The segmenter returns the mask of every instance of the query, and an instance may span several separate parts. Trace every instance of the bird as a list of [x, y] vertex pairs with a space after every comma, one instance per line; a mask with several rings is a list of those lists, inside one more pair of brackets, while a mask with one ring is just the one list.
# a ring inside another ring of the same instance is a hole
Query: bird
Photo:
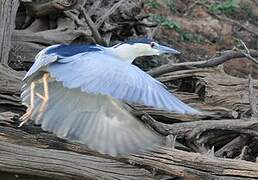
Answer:
[[23, 82], [21, 98], [24, 105], [28, 107], [26, 112], [21, 118], [20, 127], [30, 119], [36, 124], [40, 125], [42, 129], [53, 133], [58, 137], [87, 145], [91, 149], [100, 153], [112, 156], [126, 155], [134, 153], [140, 153], [154, 149], [163, 144], [167, 139], [155, 131], [128, 112], [125, 108], [123, 102], [141, 104], [163, 110], [184, 114], [200, 114], [201, 112], [189, 106], [181, 101], [168, 91], [167, 87], [163, 84], [132, 64], [135, 58], [142, 56], [149, 56], [165, 54], [180, 54], [180, 52], [170, 47], [160, 44], [152, 39], [148, 38], [139, 38], [116, 44], [110, 47], [105, 47], [100, 45], [72, 44], [68, 45], [60, 44], [52, 45], [42, 50], [36, 55], [34, 63], [24, 77]]

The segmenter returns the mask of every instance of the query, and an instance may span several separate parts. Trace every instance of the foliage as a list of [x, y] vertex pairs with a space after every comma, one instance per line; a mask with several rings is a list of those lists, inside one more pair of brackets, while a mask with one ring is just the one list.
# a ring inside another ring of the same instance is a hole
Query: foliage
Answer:
[[180, 35], [180, 40], [184, 42], [188, 42], [201, 43], [205, 42], [205, 38], [203, 36], [199, 35], [195, 35], [191, 33], [187, 32], [181, 32]]
[[167, 29], [174, 30], [178, 32], [181, 31], [181, 26], [176, 22], [164, 16], [154, 14], [150, 14], [150, 21], [151, 21]]
[[226, 0], [223, 2], [216, 2], [210, 5], [209, 7], [209, 11], [215, 14], [228, 14], [234, 11], [237, 6], [238, 6], [239, 2], [239, 0]]
[[155, 0], [146, 0], [145, 4], [147, 4], [145, 5], [151, 8], [156, 9], [157, 9], [161, 7], [160, 3], [159, 3]]
[[[165, 28], [165, 29], [174, 30], [178, 32], [182, 29], [181, 28], [180, 25], [176, 22], [164, 16], [156, 14], [150, 13], [149, 16], [150, 16], [149, 20], [152, 22], [156, 23], [156, 24], [161, 26]], [[161, 4], [156, 0], [146, 0], [145, 3], [146, 6], [153, 9], [157, 9], [161, 8]], [[164, 0], [166, 5], [171, 10], [173, 9], [175, 4], [175, 0]]]
[[166, 5], [172, 12], [176, 12], [176, 0], [164, 0]]

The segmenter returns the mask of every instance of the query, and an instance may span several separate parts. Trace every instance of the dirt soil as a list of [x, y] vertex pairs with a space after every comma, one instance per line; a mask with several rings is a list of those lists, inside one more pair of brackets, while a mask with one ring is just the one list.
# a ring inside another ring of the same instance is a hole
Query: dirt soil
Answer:
[[[160, 21], [160, 26], [156, 38], [161, 41], [171, 44], [183, 53], [178, 57], [179, 61], [196, 61], [212, 57], [216, 52], [229, 50], [239, 46], [238, 40], [241, 39], [249, 49], [258, 49], [258, 1], [252, 0], [228, 0], [224, 1], [206, 0], [207, 1], [201, 0], [196, 1], [194, 0], [159, 0], [155, 1], [151, 0], [145, 6], [145, 13], [153, 14], [155, 22]], [[246, 78], [250, 72], [254, 78], [258, 78], [258, 70], [256, 66], [245, 59], [240, 59], [228, 62], [224, 64], [224, 68], [227, 73], [231, 75], [243, 78]], [[163, 20], [159, 20], [159, 17], [163, 17]]]

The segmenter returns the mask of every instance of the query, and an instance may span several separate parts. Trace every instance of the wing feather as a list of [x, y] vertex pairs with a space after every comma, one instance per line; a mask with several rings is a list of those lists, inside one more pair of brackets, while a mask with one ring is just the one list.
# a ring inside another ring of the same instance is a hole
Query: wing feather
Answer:
[[185, 104], [168, 92], [165, 86], [141, 70], [137, 67], [126, 62], [121, 61], [115, 57], [106, 53], [100, 52], [91, 52], [86, 54], [82, 54], [78, 57], [69, 57], [69, 61], [65, 61], [64, 64], [62, 59], [61, 59], [49, 65], [48, 70], [52, 76], [56, 78], [57, 81], [61, 81], [66, 88], [79, 88], [84, 92], [97, 94], [110, 95], [116, 98], [127, 102], [138, 103], [162, 109], [181, 113], [196, 114], [200, 112]]
[[[81, 92], [80, 89], [71, 89], [63, 87], [62, 83], [53, 81], [49, 83], [49, 102], [44, 113], [41, 120], [36, 120], [37, 124], [41, 124], [42, 129], [55, 133], [59, 137], [80, 142], [87, 145], [92, 149], [105, 154], [116, 155], [120, 154], [125, 155], [131, 153], [138, 153], [155, 148], [157, 144], [160, 145], [164, 142], [164, 137], [158, 134], [136, 119], [128, 112], [126, 111], [118, 101], [109, 96], [103, 95], [97, 95]], [[33, 118], [35, 122], [37, 116], [39, 107], [42, 101], [36, 96], [35, 107], [33, 113]], [[24, 103], [29, 103], [30, 98], [29, 94], [23, 98]], [[43, 89], [39, 84], [36, 89], [38, 93], [42, 93]]]

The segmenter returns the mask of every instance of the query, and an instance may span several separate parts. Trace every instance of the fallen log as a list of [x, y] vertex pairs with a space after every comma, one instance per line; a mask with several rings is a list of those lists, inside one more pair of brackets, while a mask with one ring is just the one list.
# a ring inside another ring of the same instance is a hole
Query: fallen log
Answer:
[[145, 166], [154, 167], [156, 171], [160, 171], [166, 174], [171, 175], [175, 175], [178, 177], [182, 177], [187, 180], [200, 179], [221, 179], [225, 180], [246, 179], [258, 179], [258, 168], [257, 163], [254, 163], [241, 160], [236, 160], [221, 158], [213, 158], [207, 155], [202, 155], [198, 153], [192, 153], [174, 149], [163, 148], [157, 152], [144, 155], [135, 155], [129, 158], [133, 164], [134, 163]]
[[62, 151], [47, 149], [41, 149], [33, 147], [16, 145], [0, 141], [0, 171], [22, 174], [38, 176], [38, 178], [43, 177], [68, 180], [71, 179], [122, 179], [126, 178], [131, 179], [153, 179], [153, 175], [149, 172], [147, 170], [135, 167], [129, 164], [126, 164], [115, 160], [93, 156], [85, 155], [80, 154], [66, 151]]
[[[45, 136], [44, 140], [45, 147], [39, 140], [44, 135], [35, 133], [30, 136], [21, 130], [5, 127], [5, 132], [1, 126], [0, 157], [0, 171], [29, 175], [34, 175], [51, 178], [62, 179], [71, 179], [69, 178], [80, 179], [86, 178], [93, 179], [104, 179], [102, 178], [113, 179], [118, 178], [122, 179], [126, 178], [137, 179], [153, 179], [160, 174], [171, 176], [181, 177], [185, 179], [246, 179], [258, 179], [258, 167], [256, 163], [249, 162], [241, 160], [220, 158], [212, 157], [207, 154], [203, 154], [187, 152], [175, 149], [161, 148], [158, 151], [142, 155], [133, 155], [128, 157], [118, 158], [112, 158], [107, 156], [95, 155], [90, 154], [84, 147], [77, 144], [70, 153], [67, 150], [73, 145], [60, 140], [56, 142], [64, 147], [67, 151], [50, 149], [53, 143], [53, 138]], [[19, 145], [11, 144], [6, 141], [18, 144], [23, 144], [23, 146]], [[24, 147], [26, 140], [28, 144]]]

